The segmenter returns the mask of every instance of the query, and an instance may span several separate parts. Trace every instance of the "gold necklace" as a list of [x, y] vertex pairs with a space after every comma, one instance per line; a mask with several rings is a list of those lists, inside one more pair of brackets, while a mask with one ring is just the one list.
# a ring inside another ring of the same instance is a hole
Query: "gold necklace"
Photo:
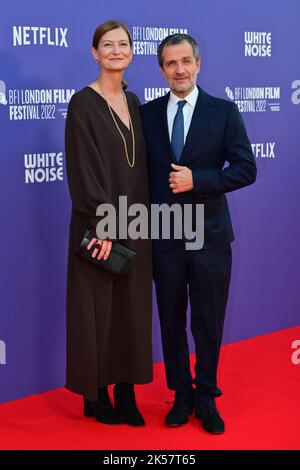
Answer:
[[126, 159], [128, 164], [130, 168], [133, 168], [135, 164], [135, 138], [133, 126], [129, 110], [126, 96], [123, 90], [122, 91], [129, 120], [129, 122], [132, 138], [132, 143], [133, 149], [132, 154], [133, 154], [132, 158], [132, 162], [130, 162], [128, 152], [126, 140], [116, 120], [112, 109], [107, 99], [101, 89], [98, 83], [97, 83], [100, 94], [104, 99], [106, 102], [113, 120], [122, 138], [124, 146]]

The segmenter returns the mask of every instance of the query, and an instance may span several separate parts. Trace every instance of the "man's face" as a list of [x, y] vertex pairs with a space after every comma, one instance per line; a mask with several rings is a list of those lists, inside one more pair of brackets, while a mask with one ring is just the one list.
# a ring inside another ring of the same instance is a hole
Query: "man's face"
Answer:
[[189, 94], [195, 86], [200, 67], [200, 58], [195, 60], [192, 47], [187, 41], [184, 41], [176, 45], [165, 46], [162, 53], [163, 59], [162, 73], [167, 81], [172, 92], [179, 97], [183, 98]]

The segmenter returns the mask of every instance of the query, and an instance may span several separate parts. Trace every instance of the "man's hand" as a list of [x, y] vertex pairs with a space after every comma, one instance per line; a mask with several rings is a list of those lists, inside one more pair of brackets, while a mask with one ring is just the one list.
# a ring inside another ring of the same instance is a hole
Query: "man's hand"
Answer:
[[176, 165], [177, 164], [171, 164], [173, 170], [176, 170], [169, 174], [169, 185], [173, 193], [178, 193], [185, 192], [189, 191], [193, 189], [193, 184], [192, 171], [188, 167]]

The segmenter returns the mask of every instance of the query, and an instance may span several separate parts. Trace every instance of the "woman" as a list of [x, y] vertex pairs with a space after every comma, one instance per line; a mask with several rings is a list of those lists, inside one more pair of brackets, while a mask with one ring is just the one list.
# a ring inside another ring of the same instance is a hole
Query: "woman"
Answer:
[[[123, 421], [133, 426], [143, 426], [145, 422], [136, 405], [134, 389], [134, 384], [143, 384], [152, 381], [151, 317], [152, 311], [151, 281], [152, 277], [151, 249], [149, 240], [125, 240], [124, 244], [136, 252], [135, 260], [130, 270], [123, 279], [98, 266], [93, 265], [76, 253], [84, 233], [89, 227], [94, 236], [88, 247], [96, 257], [108, 259], [112, 245], [112, 240], [98, 240], [95, 228], [100, 218], [96, 216], [96, 208], [104, 202], [118, 206], [119, 196], [127, 196], [128, 207], [134, 203], [148, 204], [148, 190], [145, 147], [139, 114], [139, 99], [132, 93], [123, 91], [123, 74], [132, 59], [132, 39], [126, 26], [117, 21], [108, 21], [97, 28], [94, 34], [92, 54], [101, 69], [98, 78], [88, 86], [73, 95], [69, 105], [66, 126], [66, 155], [68, 182], [72, 203], [69, 240], [67, 297], [67, 376], [66, 387], [72, 391], [83, 395], [85, 416], [94, 416], [98, 421], [109, 424], [117, 424]], [[114, 408], [111, 402], [107, 388], [108, 384], [114, 384]]]

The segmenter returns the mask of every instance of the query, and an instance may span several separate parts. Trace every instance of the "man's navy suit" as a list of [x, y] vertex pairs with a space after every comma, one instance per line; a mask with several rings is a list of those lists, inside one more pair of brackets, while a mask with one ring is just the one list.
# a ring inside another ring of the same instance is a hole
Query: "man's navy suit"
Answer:
[[[244, 187], [254, 182], [256, 177], [256, 166], [253, 154], [243, 121], [234, 103], [210, 96], [199, 87], [199, 92], [185, 144], [179, 162], [177, 162], [171, 148], [167, 120], [167, 108], [169, 94], [141, 106], [141, 114], [147, 147], [149, 171], [151, 204], [192, 204], [194, 210], [197, 203], [204, 203], [204, 244], [201, 250], [187, 251], [183, 240], [169, 239], [153, 240], [153, 264], [168, 388], [181, 392], [191, 392], [193, 380], [190, 370], [186, 326], [186, 312], [189, 297], [191, 308], [191, 329], [195, 345], [196, 358], [195, 377], [196, 390], [200, 396], [214, 396], [216, 392], [216, 378], [231, 271], [231, 243], [234, 239], [229, 210], [225, 193]], [[193, 181], [193, 190], [187, 192], [174, 194], [169, 186], [169, 174], [172, 170], [171, 163], [186, 166], [192, 171]]]

